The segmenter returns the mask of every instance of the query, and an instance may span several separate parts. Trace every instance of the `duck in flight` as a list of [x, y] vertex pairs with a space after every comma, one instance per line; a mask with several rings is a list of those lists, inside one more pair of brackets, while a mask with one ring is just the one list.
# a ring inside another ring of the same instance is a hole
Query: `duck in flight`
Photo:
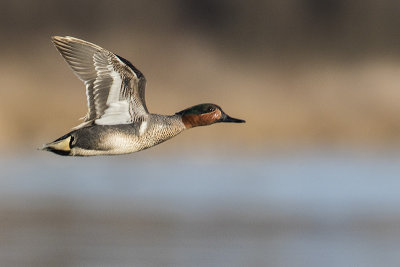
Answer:
[[212, 104], [199, 104], [171, 115], [162, 115], [149, 113], [145, 101], [145, 90], [146, 80], [143, 74], [127, 60], [92, 43], [72, 37], [65, 37], [53, 36], [52, 40], [57, 49], [75, 73], [85, 84], [88, 106], [88, 112], [84, 118], [84, 121], [70, 132], [50, 143], [44, 145], [41, 149], [53, 152], [60, 155], [73, 156], [116, 155], [136, 152], [154, 146], [171, 138], [185, 130], [198, 126], [204, 126], [219, 122], [245, 123], [244, 120], [232, 118], [222, 111], [218, 105]]

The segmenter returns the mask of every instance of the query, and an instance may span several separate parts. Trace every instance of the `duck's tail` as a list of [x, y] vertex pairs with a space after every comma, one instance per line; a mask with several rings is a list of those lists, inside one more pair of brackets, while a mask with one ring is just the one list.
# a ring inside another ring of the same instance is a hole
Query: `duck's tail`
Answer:
[[42, 150], [49, 151], [55, 153], [59, 155], [67, 156], [70, 155], [71, 151], [71, 144], [73, 140], [73, 136], [69, 134], [68, 134], [59, 138], [53, 142], [46, 144], [39, 148], [37, 149]]

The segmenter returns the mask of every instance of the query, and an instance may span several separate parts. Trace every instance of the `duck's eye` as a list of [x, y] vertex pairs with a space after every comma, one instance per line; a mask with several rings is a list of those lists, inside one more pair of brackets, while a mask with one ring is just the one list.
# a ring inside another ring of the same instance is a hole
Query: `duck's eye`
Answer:
[[214, 111], [214, 108], [212, 107], [208, 107], [207, 109], [207, 113]]

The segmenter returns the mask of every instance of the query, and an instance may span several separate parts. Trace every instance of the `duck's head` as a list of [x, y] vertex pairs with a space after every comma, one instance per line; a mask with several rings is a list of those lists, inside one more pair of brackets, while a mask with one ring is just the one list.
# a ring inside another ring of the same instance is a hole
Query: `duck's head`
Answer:
[[226, 114], [218, 105], [208, 103], [206, 104], [201, 104], [188, 108], [177, 113], [176, 114], [180, 115], [184, 124], [185, 124], [186, 128], [193, 128], [191, 127], [210, 125], [214, 123], [221, 122], [243, 123], [246, 121], [239, 119], [233, 118]]

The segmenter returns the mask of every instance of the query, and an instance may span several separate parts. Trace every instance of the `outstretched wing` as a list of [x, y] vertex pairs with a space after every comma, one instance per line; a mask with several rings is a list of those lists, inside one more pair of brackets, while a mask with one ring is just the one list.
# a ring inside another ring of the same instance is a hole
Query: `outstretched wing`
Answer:
[[145, 102], [145, 87], [146, 81], [144, 75], [127, 60], [96, 45], [73, 37], [61, 37], [55, 36], [52, 39], [56, 47], [77, 76], [85, 83], [88, 105], [88, 112], [84, 119], [84, 123], [77, 128], [84, 126], [93, 122], [102, 125], [126, 124], [138, 121], [143, 121], [146, 116], [148, 116], [148, 111]]

